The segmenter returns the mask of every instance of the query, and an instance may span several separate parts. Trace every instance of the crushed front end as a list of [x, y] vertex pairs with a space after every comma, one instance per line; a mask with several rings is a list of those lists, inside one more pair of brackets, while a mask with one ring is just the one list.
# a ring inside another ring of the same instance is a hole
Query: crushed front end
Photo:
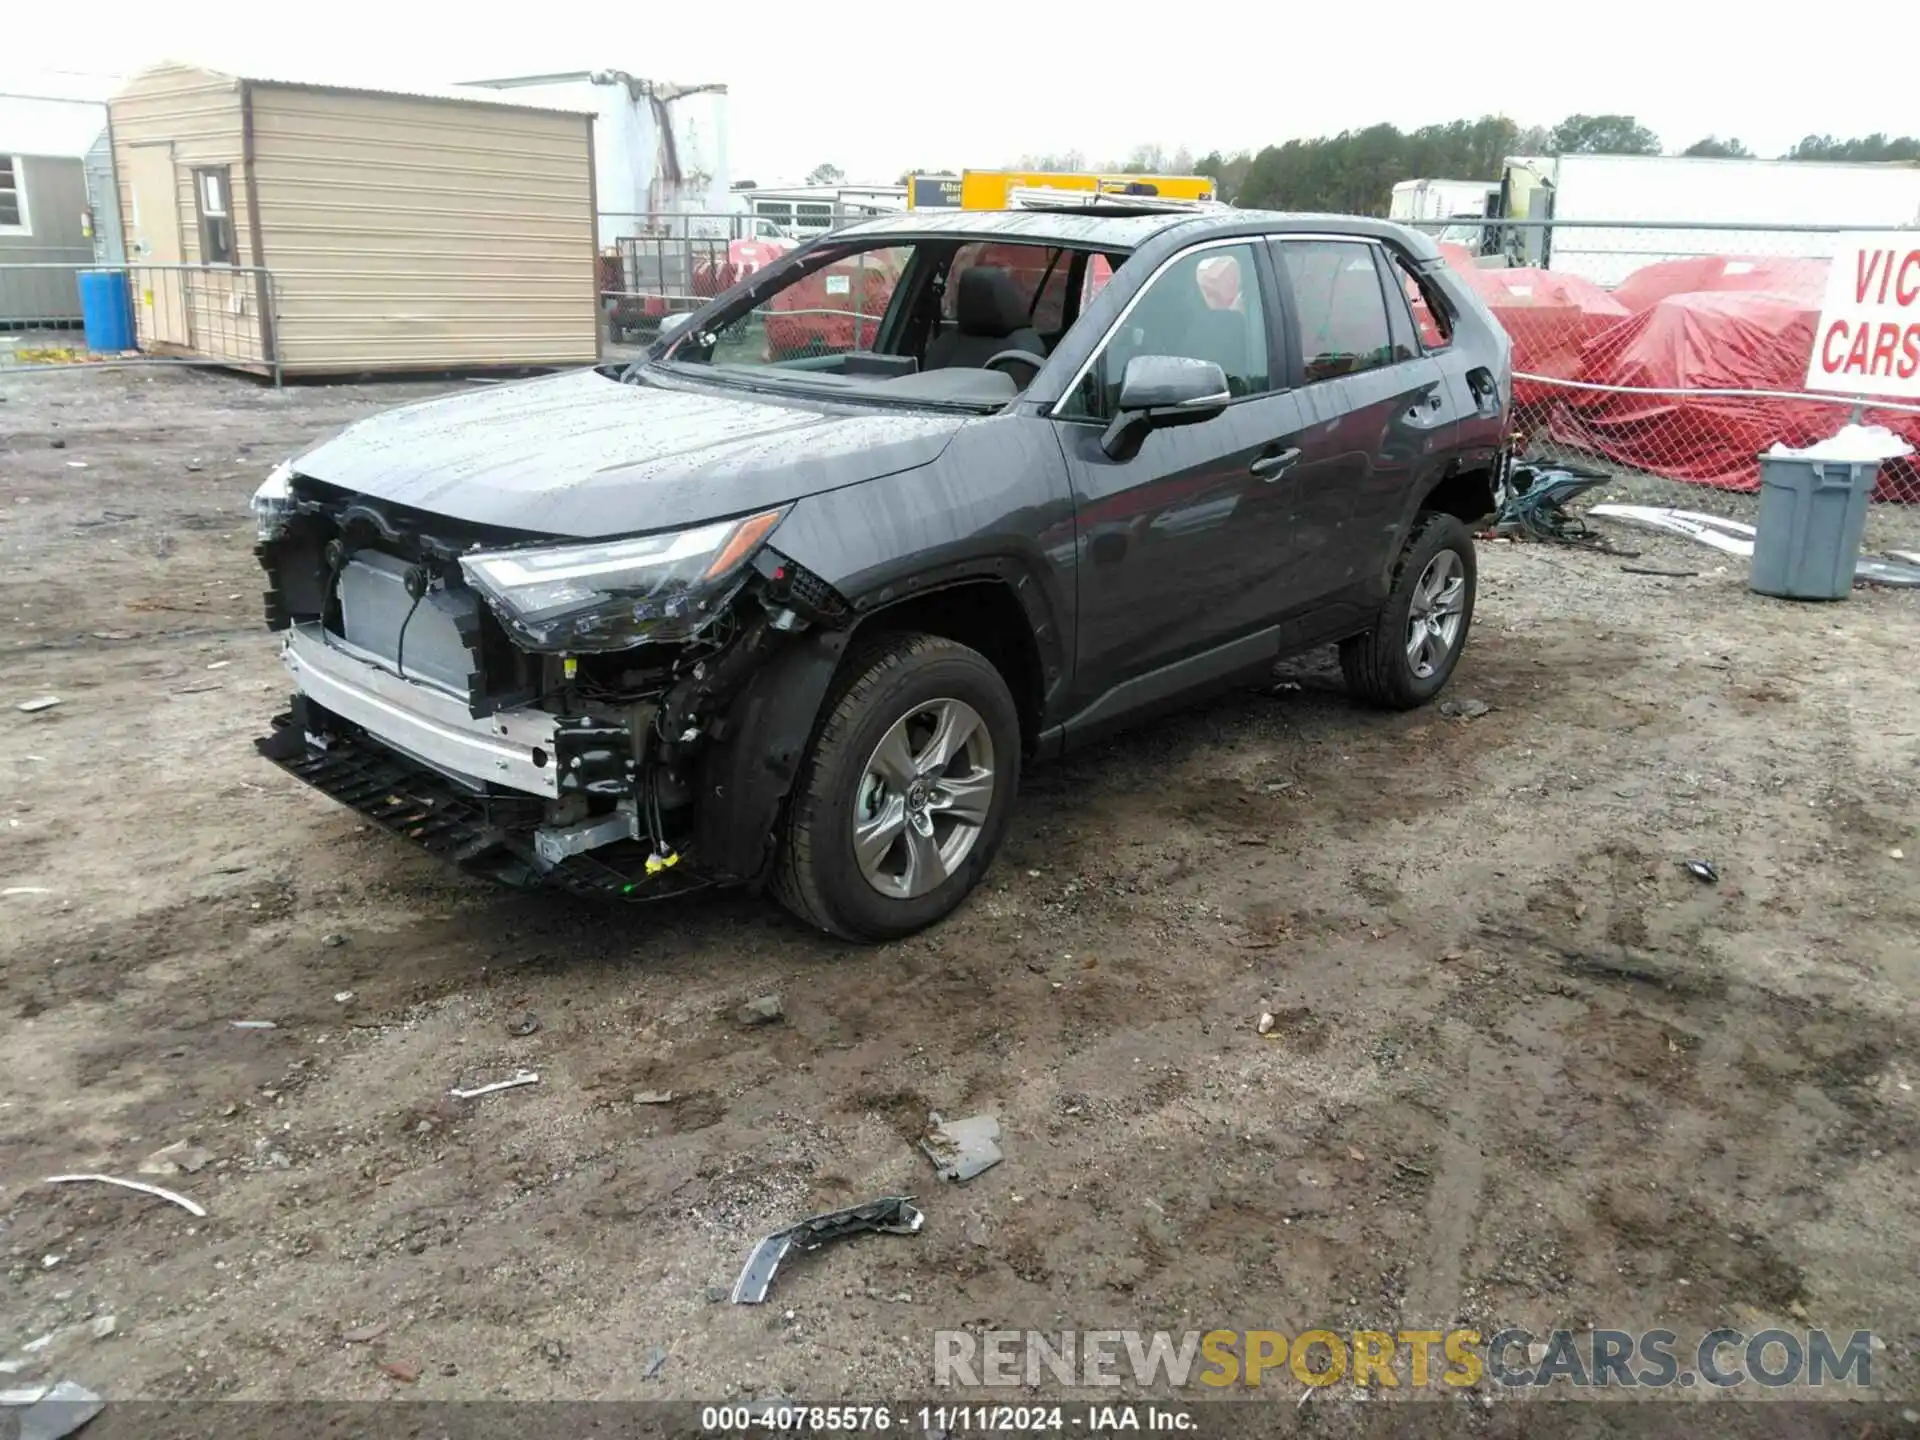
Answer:
[[767, 659], [811, 630], [832, 629], [847, 618], [840, 597], [765, 544], [785, 512], [776, 508], [665, 535], [587, 542], [483, 530], [297, 477], [282, 466], [254, 498], [269, 627], [283, 634], [282, 656], [295, 684], [291, 704], [257, 748], [289, 773], [464, 868], [515, 885], [553, 885], [593, 895], [647, 900], [717, 882], [752, 881], [764, 848], [701, 843], [726, 829], [731, 817], [701, 813], [700, 794], [725, 791], [702, 780], [729, 735], [729, 708]]

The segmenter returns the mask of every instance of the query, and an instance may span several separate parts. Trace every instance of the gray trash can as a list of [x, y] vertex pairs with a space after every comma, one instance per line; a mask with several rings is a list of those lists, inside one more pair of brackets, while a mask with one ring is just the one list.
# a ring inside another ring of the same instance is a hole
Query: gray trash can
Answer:
[[1880, 469], [1880, 461], [1854, 462], [1762, 455], [1759, 509], [1749, 588], [1761, 594], [1794, 599], [1844, 599], [1850, 595], [1870, 497]]

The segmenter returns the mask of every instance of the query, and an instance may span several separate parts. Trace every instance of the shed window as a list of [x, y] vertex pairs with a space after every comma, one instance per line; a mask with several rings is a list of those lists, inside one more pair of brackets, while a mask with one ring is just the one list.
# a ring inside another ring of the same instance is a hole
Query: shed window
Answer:
[[0, 233], [30, 235], [31, 229], [25, 192], [24, 166], [20, 157], [0, 154]]
[[211, 265], [231, 265], [235, 263], [235, 246], [229, 202], [229, 167], [198, 168], [194, 170], [196, 206], [198, 216], [201, 263]]

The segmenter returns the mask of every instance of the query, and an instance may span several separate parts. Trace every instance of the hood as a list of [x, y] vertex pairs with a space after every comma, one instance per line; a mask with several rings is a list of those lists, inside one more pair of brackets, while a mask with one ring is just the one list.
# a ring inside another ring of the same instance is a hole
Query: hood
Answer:
[[762, 396], [741, 390], [624, 383], [590, 369], [407, 405], [363, 420], [293, 459], [295, 473], [360, 494], [481, 526], [583, 538], [676, 528], [769, 506], [929, 464], [968, 416], [884, 412], [803, 398]]

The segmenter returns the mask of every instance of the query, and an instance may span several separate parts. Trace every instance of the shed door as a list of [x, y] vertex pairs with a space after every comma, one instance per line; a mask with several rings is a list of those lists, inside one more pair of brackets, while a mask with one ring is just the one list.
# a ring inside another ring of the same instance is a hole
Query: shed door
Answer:
[[133, 146], [128, 154], [132, 210], [129, 238], [130, 281], [138, 303], [144, 341], [184, 347], [191, 343], [185, 289], [186, 274], [179, 267], [183, 256], [178, 211], [177, 175], [170, 144]]

